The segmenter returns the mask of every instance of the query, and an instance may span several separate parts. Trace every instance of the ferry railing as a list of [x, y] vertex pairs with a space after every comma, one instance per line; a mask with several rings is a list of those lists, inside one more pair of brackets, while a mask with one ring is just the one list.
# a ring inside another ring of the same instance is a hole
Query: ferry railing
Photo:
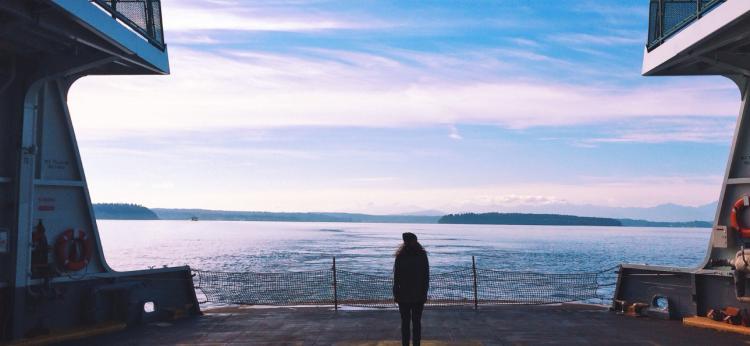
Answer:
[[[330, 268], [299, 272], [223, 272], [192, 269], [194, 284], [199, 296], [205, 297], [201, 303], [223, 304], [288, 306], [307, 305], [333, 306], [336, 311], [341, 306], [384, 308], [395, 306], [392, 294], [392, 276], [357, 272], [339, 269], [334, 256]], [[611, 293], [619, 266], [593, 272], [561, 273], [548, 273], [504, 271], [478, 267], [473, 255], [470, 266], [447, 272], [432, 273], [426, 306], [461, 307], [472, 306], [477, 309], [482, 305], [539, 305], [572, 302], [607, 302], [611, 300]]]
[[89, 0], [107, 12], [115, 19], [119, 21], [141, 36], [153, 45], [162, 50], [165, 48], [162, 19], [161, 0]]
[[649, 25], [647, 48], [649, 51], [657, 47], [667, 40], [669, 37], [683, 29], [727, 0], [650, 0]]

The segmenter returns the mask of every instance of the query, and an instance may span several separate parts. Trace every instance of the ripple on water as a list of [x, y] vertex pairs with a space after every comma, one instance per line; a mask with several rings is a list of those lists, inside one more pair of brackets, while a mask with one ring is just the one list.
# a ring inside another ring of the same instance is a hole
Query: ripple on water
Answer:
[[424, 225], [320, 223], [226, 222], [204, 221], [200, 222], [164, 221], [147, 222], [104, 220], [98, 222], [107, 262], [116, 270], [131, 270], [166, 265], [186, 265], [207, 270], [272, 272], [316, 270], [330, 267], [333, 255], [337, 257], [337, 265], [353, 271], [387, 273], [392, 269], [394, 251], [401, 242], [401, 233], [406, 230], [415, 231], [429, 253], [432, 269], [436, 272], [471, 266], [471, 256], [476, 255], [477, 266], [500, 270], [518, 270], [552, 272], [570, 272], [595, 271], [622, 263], [643, 263], [693, 268], [703, 260], [710, 229], [686, 229], [595, 227]]

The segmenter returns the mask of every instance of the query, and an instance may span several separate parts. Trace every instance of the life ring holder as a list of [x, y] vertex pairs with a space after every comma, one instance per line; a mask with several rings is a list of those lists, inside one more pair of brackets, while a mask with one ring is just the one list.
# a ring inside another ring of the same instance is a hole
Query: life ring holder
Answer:
[[[55, 254], [58, 265], [67, 271], [78, 271], [84, 269], [90, 261], [93, 250], [92, 244], [86, 232], [80, 229], [76, 231], [72, 229], [67, 229], [58, 237], [55, 243]], [[71, 243], [81, 250], [69, 251]], [[80, 245], [75, 244], [80, 242]]]

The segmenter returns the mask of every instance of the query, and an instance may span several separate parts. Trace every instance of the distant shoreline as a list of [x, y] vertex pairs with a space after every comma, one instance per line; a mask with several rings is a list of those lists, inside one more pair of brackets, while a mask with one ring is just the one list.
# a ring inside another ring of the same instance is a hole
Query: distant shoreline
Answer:
[[[189, 220], [194, 219], [208, 221], [256, 221], [279, 222], [318, 222], [363, 223], [448, 224], [521, 225], [574, 226], [646, 227], [673, 228], [711, 228], [713, 223], [704, 221], [674, 222], [657, 222], [644, 220], [586, 217], [556, 214], [503, 213], [463, 214], [457, 215], [467, 215], [484, 216], [479, 218], [475, 217], [469, 219], [463, 218], [456, 219], [455, 214], [443, 215], [376, 215], [352, 213], [292, 212], [225, 211], [221, 210], [192, 209], [148, 208], [135, 204], [105, 203], [94, 204], [94, 211], [97, 219], [104, 220]], [[500, 218], [500, 223], [494, 223], [488, 218], [488, 214]]]
[[441, 224], [474, 224], [497, 225], [538, 225], [561, 226], [609, 226], [620, 227], [624, 225], [618, 220], [610, 218], [588, 217], [575, 216], [571, 215], [547, 214], [507, 213], [465, 213], [463, 214], [451, 214], [443, 216], [437, 222]]

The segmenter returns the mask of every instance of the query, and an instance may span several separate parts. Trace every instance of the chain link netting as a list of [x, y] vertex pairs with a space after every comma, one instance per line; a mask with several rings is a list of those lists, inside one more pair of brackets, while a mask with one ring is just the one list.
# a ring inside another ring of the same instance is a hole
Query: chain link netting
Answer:
[[[392, 277], [384, 275], [375, 275], [337, 269], [333, 266], [329, 269], [300, 272], [266, 273], [242, 272], [237, 273], [197, 270], [193, 270], [195, 287], [203, 293], [206, 303], [222, 304], [287, 306], [296, 305], [327, 305], [363, 307], [394, 307], [392, 288]], [[616, 278], [615, 268], [590, 273], [545, 273], [502, 271], [472, 267], [454, 271], [431, 273], [427, 306], [515, 305], [534, 305], [596, 300], [603, 301], [609, 298], [607, 288], [613, 286]]]
[[302, 272], [268, 273], [238, 272], [222, 272], [193, 270], [195, 286], [203, 292], [208, 302], [232, 304], [263, 305], [325, 305], [334, 303], [333, 284], [333, 271], [329, 269]]
[[89, 0], [96, 3], [119, 19], [124, 22], [134, 30], [151, 41], [164, 46], [162, 19], [161, 12], [161, 0]]
[[647, 46], [651, 49], [656, 47], [665, 39], [669, 36], [685, 27], [690, 23], [713, 9], [726, 0], [651, 0], [650, 4], [649, 25], [649, 30]]

